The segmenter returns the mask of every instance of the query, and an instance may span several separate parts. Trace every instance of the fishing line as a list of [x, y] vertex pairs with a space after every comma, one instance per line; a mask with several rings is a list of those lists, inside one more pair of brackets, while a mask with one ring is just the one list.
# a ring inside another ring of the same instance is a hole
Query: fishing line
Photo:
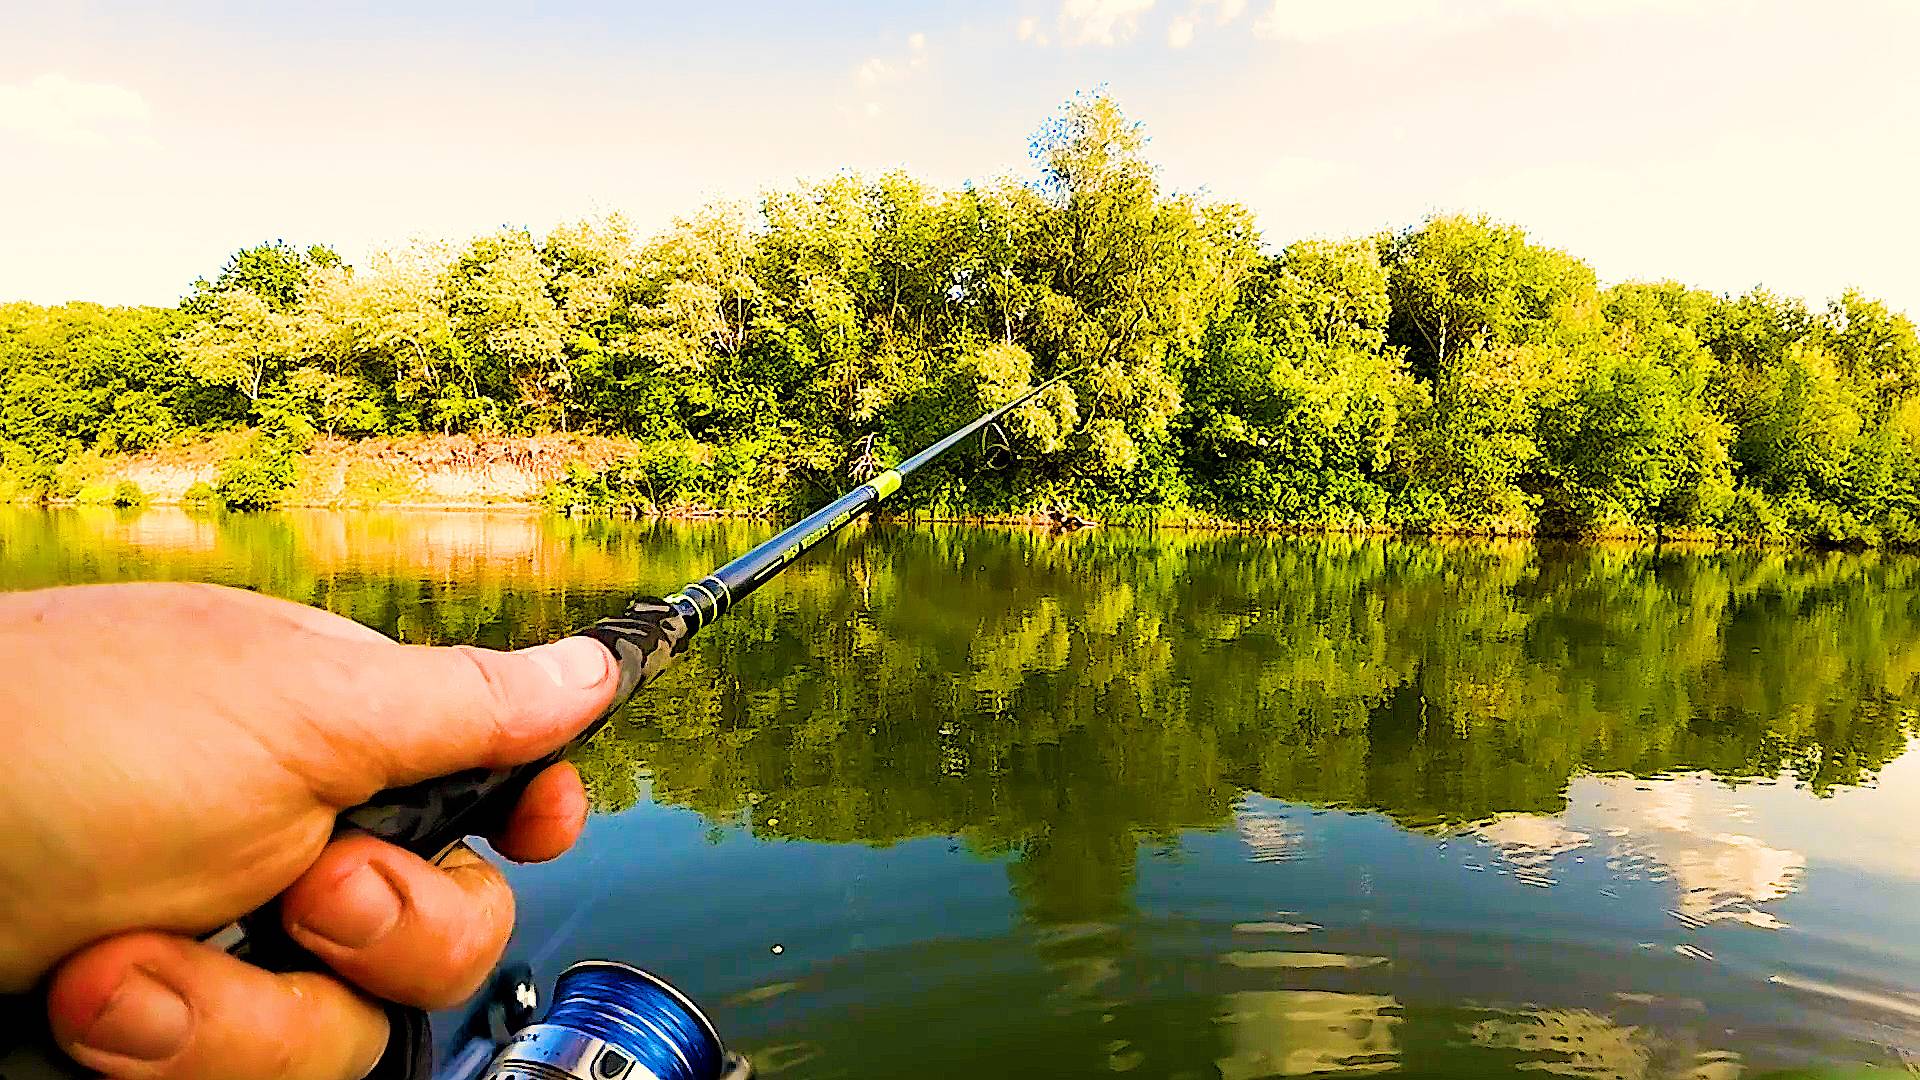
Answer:
[[660, 1080], [712, 1080], [720, 1074], [724, 1052], [717, 1033], [691, 1003], [663, 983], [635, 969], [611, 962], [572, 967], [556, 986], [555, 1002], [545, 1022], [599, 1038], [625, 1051]]
[[487, 1075], [490, 1080], [548, 1077], [587, 1080], [724, 1080], [751, 1075], [744, 1060], [727, 1053], [715, 1028], [691, 1001], [668, 983], [640, 969], [608, 961], [585, 961], [569, 968], [556, 983], [552, 1005], [544, 1021], [522, 1031], [495, 1060]]

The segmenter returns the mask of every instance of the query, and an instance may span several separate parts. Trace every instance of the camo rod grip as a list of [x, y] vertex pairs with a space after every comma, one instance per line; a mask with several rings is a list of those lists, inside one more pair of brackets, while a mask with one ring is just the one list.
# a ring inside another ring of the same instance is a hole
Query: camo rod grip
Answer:
[[700, 617], [689, 601], [677, 596], [670, 601], [648, 596], [634, 601], [620, 614], [576, 632], [599, 642], [617, 659], [620, 683], [607, 710], [563, 748], [535, 761], [502, 770], [473, 769], [379, 792], [365, 803], [342, 812], [335, 832], [364, 832], [430, 858], [468, 836], [501, 824], [532, 778], [593, 737], [634, 693], [657, 678], [686, 648]]

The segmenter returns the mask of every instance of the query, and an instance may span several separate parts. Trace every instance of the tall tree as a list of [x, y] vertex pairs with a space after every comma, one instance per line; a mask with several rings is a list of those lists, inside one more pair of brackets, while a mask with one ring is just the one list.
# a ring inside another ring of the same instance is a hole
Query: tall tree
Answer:
[[200, 317], [182, 337], [179, 346], [182, 363], [199, 380], [235, 387], [255, 409], [274, 384], [301, 355], [302, 343], [298, 316], [277, 309], [259, 293], [243, 287], [231, 287], [208, 295], [200, 307]]
[[238, 288], [259, 297], [272, 311], [285, 313], [297, 306], [314, 271], [342, 265], [342, 261], [337, 253], [325, 245], [312, 245], [305, 249], [298, 249], [281, 239], [237, 250], [214, 279], [209, 280], [203, 277], [195, 280], [188, 295], [182, 302], [182, 308], [192, 314], [210, 314], [215, 308], [217, 294]]
[[1393, 315], [1390, 340], [1406, 349], [1415, 371], [1427, 378], [1440, 378], [1469, 348], [1546, 343], [1564, 334], [1592, 301], [1596, 283], [1591, 269], [1567, 254], [1528, 243], [1523, 229], [1481, 217], [1443, 216], [1391, 239], [1385, 247]]
[[442, 400], [438, 408], [465, 426], [519, 427], [549, 425], [565, 428], [571, 376], [562, 347], [564, 320], [549, 290], [550, 275], [527, 231], [508, 230], [474, 240], [448, 271], [447, 301], [470, 398]]

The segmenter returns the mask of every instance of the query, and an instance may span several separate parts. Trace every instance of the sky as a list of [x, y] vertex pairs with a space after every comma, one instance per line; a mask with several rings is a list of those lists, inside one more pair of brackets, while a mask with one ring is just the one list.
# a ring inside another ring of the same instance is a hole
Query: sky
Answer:
[[744, 199], [803, 180], [900, 168], [943, 185], [1029, 172], [1028, 138], [1072, 95], [1101, 88], [1144, 125], [1165, 185], [1251, 206], [1269, 244], [1403, 228], [1438, 212], [1487, 213], [1588, 261], [1604, 280], [1674, 279], [1722, 293], [1764, 287], [1820, 304], [1852, 286], [1920, 315], [1920, 82], [1911, 53], [1920, 36], [1920, 0], [976, 0], [972, 2], [552, 2], [112, 3], [0, 0], [0, 299], [170, 304], [238, 247], [270, 239], [331, 244], [352, 262], [416, 239], [461, 239], [507, 225], [535, 229], [615, 211], [651, 231], [713, 199]]

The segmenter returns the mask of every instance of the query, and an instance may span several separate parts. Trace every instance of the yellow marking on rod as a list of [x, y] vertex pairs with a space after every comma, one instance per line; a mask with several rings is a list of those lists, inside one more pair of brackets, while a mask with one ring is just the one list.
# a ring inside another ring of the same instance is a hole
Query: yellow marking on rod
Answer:
[[869, 481], [869, 485], [873, 487], [877, 493], [879, 498], [883, 499], [894, 493], [902, 485], [902, 477], [896, 470], [888, 469], [875, 476]]

